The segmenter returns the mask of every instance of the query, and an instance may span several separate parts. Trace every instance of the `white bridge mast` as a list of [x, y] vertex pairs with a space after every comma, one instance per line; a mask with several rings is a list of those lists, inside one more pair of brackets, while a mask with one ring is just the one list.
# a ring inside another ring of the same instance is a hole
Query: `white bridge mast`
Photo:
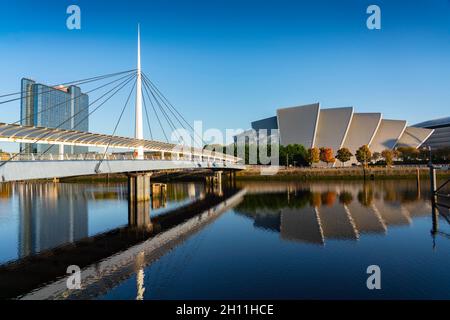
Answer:
[[[143, 139], [143, 129], [142, 106], [142, 84], [141, 65], [140, 42], [140, 28], [138, 23], [138, 31], [137, 64], [137, 73], [136, 92], [135, 115], [135, 139]], [[135, 151], [137, 154], [137, 159], [144, 159], [144, 154], [143, 147], [138, 147]]]

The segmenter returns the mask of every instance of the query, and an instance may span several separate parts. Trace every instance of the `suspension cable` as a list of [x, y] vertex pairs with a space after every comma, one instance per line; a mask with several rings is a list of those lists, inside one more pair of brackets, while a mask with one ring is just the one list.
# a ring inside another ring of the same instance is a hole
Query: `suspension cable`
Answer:
[[[163, 108], [159, 101], [154, 94], [150, 88], [149, 87], [150, 92], [158, 106], [161, 112], [172, 130], [173, 131], [177, 130], [176, 129], [176, 128], [171, 120], [168, 116], [164, 109]], [[144, 79], [144, 85], [147, 85], [145, 81]]]
[[[128, 74], [124, 76], [107, 83], [101, 86], [95, 88], [79, 95], [66, 101], [57, 104], [41, 110], [34, 114], [34, 115], [38, 115], [42, 113], [50, 110], [55, 108], [56, 107], [65, 104], [82, 96], [83, 96], [105, 87], [111, 84], [121, 80], [130, 76], [129, 74]], [[12, 123], [13, 124], [17, 124], [22, 122], [22, 121], [27, 119], [29, 117], [24, 117], [19, 120]]]
[[[161, 105], [160, 100], [165, 105], [164, 101], [159, 98], [159, 100], [155, 93], [146, 81], [147, 81], [144, 77], [144, 83], [148, 88], [148, 89], [158, 105], [166, 120], [169, 124], [174, 132], [176, 132], [176, 127], [172, 120], [170, 118], [169, 114], [165, 111], [163, 106]], [[183, 129], [189, 133], [190, 138], [194, 139], [178, 118], [171, 112], [174, 117], [180, 124]], [[179, 142], [184, 142], [184, 140], [182, 136], [179, 137]], [[171, 110], [167, 108], [167, 105], [166, 107], [170, 112]]]
[[146, 119], [149, 130], [151, 140], [153, 140], [153, 136], [151, 127], [149, 119], [149, 115], [146, 103], [145, 95], [144, 94], [142, 95], [143, 101], [146, 117]]
[[[104, 101], [92, 111], [78, 123], [78, 124], [102, 106], [127, 84], [137, 75], [134, 74], [129, 76], [129, 78], [124, 80], [124, 81], [113, 88], [96, 100], [88, 105], [87, 107], [80, 110], [76, 113], [61, 123], [56, 127], [53, 129], [57, 129], [59, 128], [80, 113], [87, 109], [92, 105], [111, 92], [117, 88], [121, 87], [118, 89]], [[14, 156], [0, 164], [0, 167], [4, 166], [5, 164], [14, 159], [18, 156], [24, 153], [24, 150], [20, 152], [15, 154]], [[43, 135], [44, 136], [39, 137], [32, 143], [31, 144], [37, 143], [38, 142], [47, 136], [51, 134], [53, 134], [53, 132], [48, 132]], [[43, 154], [47, 152], [54, 145], [51, 145]]]
[[[204, 145], [206, 144], [202, 137], [198, 134], [195, 130], [184, 117], [173, 105], [164, 95], [149, 78], [145, 73], [144, 77], [154, 89], [158, 94], [159, 97], [166, 101], [166, 105], [169, 109], [169, 106], [176, 112], [187, 125], [193, 132], [193, 134], [197, 136], [200, 140], [201, 144]], [[195, 139], [193, 136], [193, 140], [195, 143]]]
[[149, 81], [148, 77], [145, 77], [145, 80], [149, 82], [147, 84], [148, 86], [150, 82], [150, 84], [149, 88], [154, 91], [157, 96], [159, 97], [162, 102], [174, 117], [181, 126], [182, 128], [186, 130], [185, 126], [183, 124], [172, 110], [168, 106], [164, 100], [163, 100], [158, 92], [153, 89], [152, 88], [151, 82]]
[[[129, 78], [112, 89], [104, 95], [101, 98], [107, 94], [111, 92], [120, 86], [120, 88], [118, 89], [103, 101], [95, 108], [91, 111], [84, 117], [76, 123], [74, 125], [72, 128], [76, 127], [100, 108], [123, 88], [137, 75], [134, 74], [130, 76], [129, 77]], [[67, 120], [69, 120], [73, 117], [74, 117], [83, 111], [89, 108], [89, 104], [87, 107], [75, 114], [70, 118]], [[53, 146], [54, 145], [50, 145], [42, 154], [42, 155], [49, 151]], [[91, 105], [98, 101], [100, 98], [94, 102]], [[64, 123], [62, 123], [58, 126], [60, 126]]]
[[123, 116], [125, 110], [136, 85], [137, 79], [136, 79], [133, 85], [125, 103], [120, 114], [118, 121], [117, 121], [112, 134], [109, 140], [102, 157], [98, 164], [96, 166], [95, 170], [98, 174], [99, 172], [99, 168], [105, 158], [110, 145], [118, 127]]
[[[118, 75], [135, 71], [137, 69], [131, 69], [133, 70], [129, 70], [115, 73], [98, 76], [79, 80], [63, 83], [55, 85], [45, 86], [50, 87], [55, 87], [63, 85], [63, 86], [72, 85], [78, 85], [95, 81], [101, 80], [105, 78], [112, 77]], [[9, 94], [1, 95], [0, 94], [0, 98], [16, 95], [24, 93], [22, 89], [21, 91]], [[24, 98], [22, 97], [4, 101], [0, 101], [0, 104], [3, 104], [9, 102], [15, 101]], [[53, 88], [48, 91], [47, 92], [51, 92], [51, 91], [55, 89]], [[30, 96], [26, 96], [25, 98], [29, 97]], [[43, 93], [47, 93], [46, 92], [41, 92]]]
[[169, 142], [168, 138], [166, 134], [163, 126], [157, 112], [155, 107], [151, 99], [146, 86], [145, 85], [143, 86], [145, 93], [146, 93], [151, 105], [160, 127], [164, 136], [166, 140], [166, 142]]

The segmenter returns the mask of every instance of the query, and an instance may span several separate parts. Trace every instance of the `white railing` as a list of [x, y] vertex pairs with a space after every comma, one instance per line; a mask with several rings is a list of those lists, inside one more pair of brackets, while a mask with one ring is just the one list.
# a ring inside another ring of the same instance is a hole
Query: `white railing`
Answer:
[[[105, 155], [96, 153], [74, 154], [65, 154], [61, 155], [55, 154], [25, 154], [3, 153], [0, 156], [0, 161], [64, 161], [87, 160], [102, 160], [102, 159], [110, 161], [119, 160], [131, 160], [142, 161], [136, 159], [133, 154], [107, 154]], [[162, 159], [158, 156], [149, 155], [145, 155], [144, 160], [177, 161], [188, 161], [200, 164], [202, 161], [199, 157], [181, 157], [178, 159], [172, 159], [169, 157]], [[236, 164], [235, 162], [223, 160], [212, 160], [204, 159], [203, 162], [207, 162], [208, 167], [218, 167], [230, 164]]]

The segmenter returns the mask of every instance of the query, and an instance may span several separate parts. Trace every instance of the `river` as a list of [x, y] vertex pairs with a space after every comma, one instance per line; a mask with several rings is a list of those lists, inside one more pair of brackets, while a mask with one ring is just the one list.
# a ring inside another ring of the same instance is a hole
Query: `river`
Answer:
[[[236, 190], [220, 192], [220, 197], [209, 199], [203, 183], [169, 183], [165, 194], [154, 194], [145, 214], [150, 214], [151, 228], [137, 240], [121, 237], [122, 241], [116, 252], [111, 250], [98, 261], [86, 261], [86, 283], [82, 284], [82, 290], [61, 293], [62, 277], [55, 277], [53, 286], [46, 282], [31, 294], [24, 293], [26, 298], [119, 299], [382, 299], [450, 298], [450, 226], [447, 221], [448, 209], [440, 208], [440, 216], [433, 233], [432, 209], [428, 185], [424, 181], [419, 188], [414, 180], [385, 180], [381, 181], [267, 182], [238, 182]], [[116, 241], [102, 235], [113, 230], [127, 230], [129, 221], [126, 184], [39, 183], [27, 184], [3, 184], [0, 189], [0, 264], [21, 266], [34, 256], [45, 262], [49, 254], [56, 256], [72, 242], [79, 249], [79, 241], [91, 240], [93, 246], [99, 241]], [[366, 283], [368, 277], [367, 268], [372, 265], [379, 266], [381, 274], [381, 290], [368, 290]], [[73, 258], [80, 251], [70, 249]], [[182, 211], [189, 207], [189, 214]], [[6, 268], [0, 271], [8, 275]]]

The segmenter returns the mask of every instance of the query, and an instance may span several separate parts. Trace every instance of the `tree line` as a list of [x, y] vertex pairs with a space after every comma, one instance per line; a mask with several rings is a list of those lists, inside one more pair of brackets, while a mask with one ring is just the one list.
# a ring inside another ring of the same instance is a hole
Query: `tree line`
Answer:
[[[302, 144], [290, 144], [285, 146], [279, 145], [279, 164], [285, 166], [313, 166], [321, 162], [325, 163], [330, 166], [339, 161], [341, 166], [345, 166], [354, 157], [359, 164], [363, 166], [374, 165], [380, 165], [391, 166], [395, 164], [425, 164], [429, 162], [430, 158], [430, 151], [426, 148], [400, 147], [393, 149], [386, 149], [381, 152], [372, 152], [367, 144], [358, 148], [354, 155], [349, 149], [344, 147], [339, 149], [335, 152], [331, 147], [315, 147], [307, 149]], [[244, 156], [246, 164], [261, 164], [265, 164], [260, 158], [261, 156], [259, 146], [246, 144], [244, 147]], [[450, 147], [432, 150], [431, 155], [433, 163], [446, 164], [450, 163]], [[209, 149], [213, 149], [218, 152], [230, 153], [229, 148], [217, 145], [211, 146], [204, 146]], [[266, 145], [263, 154], [270, 157], [271, 153], [270, 145]], [[233, 145], [230, 152], [235, 156], [238, 156], [237, 146]], [[250, 156], [250, 149], [256, 150], [256, 155]]]

